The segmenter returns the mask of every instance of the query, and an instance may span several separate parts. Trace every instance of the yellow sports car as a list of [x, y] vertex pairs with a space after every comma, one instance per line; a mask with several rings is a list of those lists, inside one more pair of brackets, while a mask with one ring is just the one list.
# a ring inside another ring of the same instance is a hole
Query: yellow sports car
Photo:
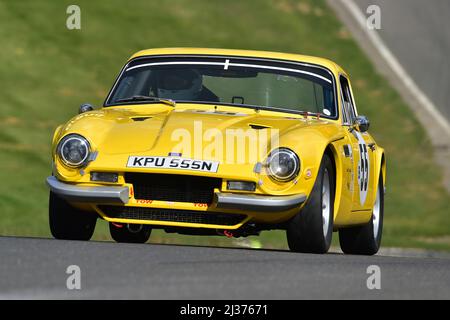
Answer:
[[271, 52], [194, 48], [145, 49], [133, 55], [124, 66], [101, 108], [96, 110], [89, 104], [81, 105], [78, 115], [55, 130], [52, 149], [53, 174], [46, 179], [50, 188], [49, 219], [52, 235], [59, 239], [90, 240], [98, 218], [108, 221], [112, 238], [119, 242], [145, 243], [154, 227], [183, 234], [216, 235], [231, 237], [257, 235], [263, 230], [285, 229], [290, 250], [300, 252], [323, 253], [328, 251], [334, 231], [338, 231], [341, 248], [346, 253], [372, 255], [379, 250], [382, 232], [386, 166], [384, 151], [368, 132], [369, 122], [366, 117], [358, 115], [349, 78], [343, 69], [332, 61], [315, 57]]

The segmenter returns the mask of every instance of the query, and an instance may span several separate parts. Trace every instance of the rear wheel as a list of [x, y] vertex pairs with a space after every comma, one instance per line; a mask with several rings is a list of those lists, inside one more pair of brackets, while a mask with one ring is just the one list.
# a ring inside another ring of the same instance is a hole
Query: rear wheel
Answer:
[[373, 255], [377, 253], [380, 247], [381, 243], [383, 225], [384, 209], [384, 189], [382, 176], [380, 176], [378, 185], [376, 198], [372, 213], [372, 218], [366, 225], [348, 228], [343, 228], [339, 230], [339, 238], [342, 251], [347, 254], [369, 255]]
[[289, 247], [292, 251], [308, 253], [326, 253], [330, 248], [333, 230], [334, 199], [335, 195], [335, 178], [333, 165], [329, 156], [326, 153], [323, 157], [317, 178], [310, 196], [304, 207], [290, 222], [287, 229], [287, 238]]
[[151, 230], [150, 226], [146, 225], [132, 224], [118, 224], [109, 222], [109, 225], [111, 237], [117, 242], [122, 243], [143, 243], [147, 242], [151, 234]]
[[51, 233], [55, 239], [74, 240], [90, 240], [94, 232], [98, 215], [96, 214], [76, 209], [72, 207], [63, 199], [52, 192], [50, 192], [49, 201], [49, 222]]

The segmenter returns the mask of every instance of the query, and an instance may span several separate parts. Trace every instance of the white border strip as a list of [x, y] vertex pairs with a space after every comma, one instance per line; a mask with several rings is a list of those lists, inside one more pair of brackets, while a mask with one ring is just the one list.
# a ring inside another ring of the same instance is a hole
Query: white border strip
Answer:
[[340, 0], [341, 2], [348, 10], [360, 26], [369, 39], [392, 70], [400, 79], [414, 97], [419, 101], [421, 105], [446, 132], [450, 135], [450, 124], [433, 103], [423, 92], [405, 70], [393, 54], [385, 44], [379, 35], [376, 30], [368, 30], [366, 22], [366, 17], [360, 9], [354, 2], [353, 0]]
[[126, 71], [132, 70], [138, 68], [149, 66], [166, 65], [213, 65], [224, 66], [224, 68], [229, 66], [244, 67], [255, 68], [259, 68], [273, 70], [285, 71], [297, 73], [306, 74], [323, 80], [329, 83], [332, 83], [332, 81], [322, 76], [309, 72], [295, 69], [287, 68], [283, 68], [263, 65], [245, 64], [231, 63], [223, 62], [203, 62], [181, 61], [175, 62], [165, 62], [149, 63], [137, 65], [126, 69]]
[[172, 62], [174, 61], [170, 62], [161, 62], [149, 63], [141, 64], [131, 67], [127, 68], [126, 71], [127, 72], [134, 69], [139, 68], [150, 66], [167, 65], [211, 65], [224, 66], [225, 64], [226, 63], [218, 62], [191, 62], [187, 61], [183, 62], [184, 61], [180, 61]]

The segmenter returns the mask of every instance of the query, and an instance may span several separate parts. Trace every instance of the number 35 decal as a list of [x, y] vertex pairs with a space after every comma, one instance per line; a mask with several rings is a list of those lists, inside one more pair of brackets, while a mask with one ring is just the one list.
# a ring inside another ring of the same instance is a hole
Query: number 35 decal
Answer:
[[370, 159], [368, 153], [368, 148], [366, 143], [360, 132], [354, 131], [355, 136], [358, 140], [359, 156], [360, 154], [358, 165], [358, 184], [359, 188], [360, 200], [362, 206], [366, 201], [369, 182], [370, 163]]

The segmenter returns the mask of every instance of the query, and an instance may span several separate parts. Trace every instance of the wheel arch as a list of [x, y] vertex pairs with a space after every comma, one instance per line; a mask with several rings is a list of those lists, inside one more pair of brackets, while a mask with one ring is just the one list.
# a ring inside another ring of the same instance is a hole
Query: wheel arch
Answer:
[[383, 151], [381, 161], [381, 166], [383, 181], [384, 187], [386, 184], [387, 167], [385, 153]]
[[387, 164], [384, 149], [380, 148], [378, 148], [376, 152], [375, 161], [376, 166], [374, 172], [374, 190], [373, 188], [374, 195], [373, 199], [375, 199], [377, 190], [379, 186], [378, 187], [379, 179], [380, 175], [381, 175], [383, 183], [383, 191], [385, 192], [386, 181], [387, 171]]
[[335, 219], [336, 217], [339, 206], [340, 200], [342, 193], [343, 178], [341, 164], [338, 160], [339, 159], [338, 152], [335, 146], [330, 142], [325, 148], [324, 153], [330, 157], [333, 166], [335, 182], [334, 189], [334, 196], [335, 194], [334, 203], [334, 210], [333, 215]]

